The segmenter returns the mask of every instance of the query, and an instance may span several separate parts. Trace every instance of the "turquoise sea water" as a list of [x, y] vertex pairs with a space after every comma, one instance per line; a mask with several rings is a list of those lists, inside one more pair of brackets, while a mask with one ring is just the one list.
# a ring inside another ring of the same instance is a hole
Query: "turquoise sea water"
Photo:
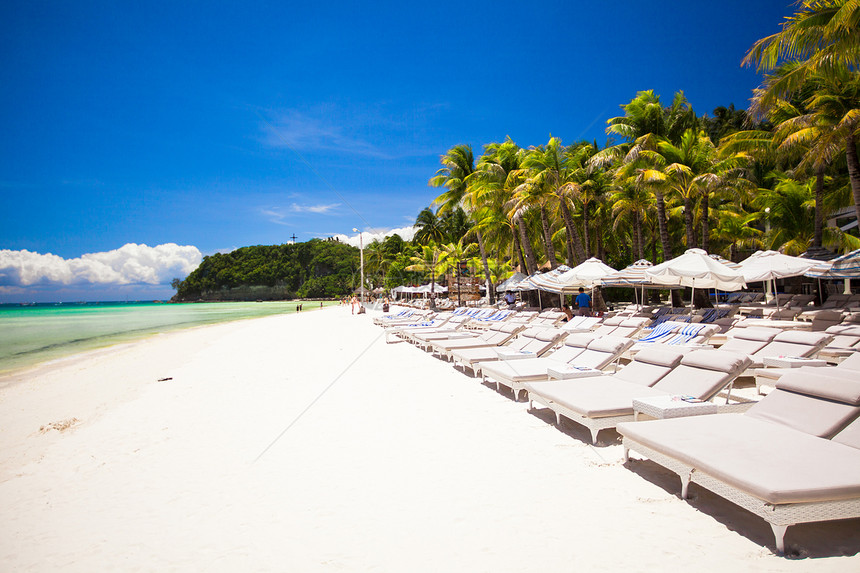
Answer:
[[[147, 302], [127, 303], [78, 303], [38, 304], [30, 306], [12, 305], [0, 305], [0, 373], [36, 364], [40, 362], [173, 330], [241, 319], [296, 312], [297, 301], [289, 302], [247, 302], [168, 304]], [[319, 309], [319, 302], [304, 302], [304, 311]]]

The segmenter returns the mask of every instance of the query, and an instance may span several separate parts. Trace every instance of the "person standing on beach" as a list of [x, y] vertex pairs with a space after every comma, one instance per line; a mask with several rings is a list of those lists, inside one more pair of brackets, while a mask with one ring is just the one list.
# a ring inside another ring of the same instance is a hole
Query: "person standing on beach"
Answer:
[[356, 307], [359, 303], [357, 298], [354, 294], [350, 302], [351, 306], [351, 310], [353, 315], [355, 314], [355, 309]]
[[589, 294], [585, 293], [583, 287], [578, 288], [579, 293], [576, 298], [575, 301], [579, 309], [579, 316], [591, 316], [591, 298]]

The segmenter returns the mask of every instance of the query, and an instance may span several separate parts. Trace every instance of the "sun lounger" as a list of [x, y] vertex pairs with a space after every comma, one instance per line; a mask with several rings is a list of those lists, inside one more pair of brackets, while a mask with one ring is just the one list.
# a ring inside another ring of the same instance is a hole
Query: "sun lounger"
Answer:
[[379, 317], [373, 319], [374, 324], [385, 327], [386, 326], [406, 322], [418, 322], [431, 319], [436, 314], [429, 311], [422, 311], [411, 309], [405, 309], [400, 312], [395, 314]]
[[562, 319], [566, 316], [564, 312], [558, 311], [543, 311], [529, 323], [529, 326], [534, 326], [555, 327], [561, 324]]
[[777, 551], [785, 552], [785, 533], [789, 526], [799, 523], [860, 517], [860, 379], [833, 378], [822, 372], [797, 372], [783, 375], [774, 391], [745, 413], [694, 417], [619, 424], [618, 431], [622, 434], [625, 456], [632, 450], [677, 473], [682, 480], [681, 497], [687, 498], [689, 483], [695, 483], [758, 515], [772, 526]]
[[819, 357], [827, 360], [828, 362], [837, 363], [847, 358], [860, 350], [860, 326], [854, 325], [835, 325], [826, 329], [825, 332], [834, 336], [833, 340], [824, 347], [819, 354]]
[[812, 358], [833, 339], [832, 335], [822, 332], [785, 331], [778, 334], [764, 347], [750, 354], [752, 362], [751, 367], [759, 368], [764, 366], [763, 359], [767, 357], [776, 357], [783, 356], [805, 358]]
[[559, 424], [562, 416], [589, 428], [594, 443], [600, 430], [615, 427], [619, 422], [634, 420], [633, 399], [678, 395], [690, 396], [702, 400], [711, 400], [722, 390], [730, 386], [733, 382], [749, 365], [750, 361], [745, 355], [719, 350], [694, 350], [682, 356], [680, 363], [651, 386], [625, 380], [617, 375], [573, 380], [571, 384], [563, 384], [552, 381], [528, 386], [530, 406], [535, 402], [542, 403], [555, 412]]
[[[533, 327], [520, 332], [517, 337], [500, 347], [512, 350], [519, 350], [533, 353], [537, 356], [541, 356], [567, 337], [569, 334], [559, 329], [549, 328]], [[451, 351], [449, 357], [456, 367], [459, 363], [465, 371], [467, 367], [473, 371], [476, 376], [481, 374], [479, 363], [500, 360], [500, 354], [492, 347], [457, 349]]]
[[416, 343], [416, 337], [421, 336], [427, 336], [435, 334], [446, 334], [461, 330], [466, 323], [471, 320], [470, 316], [464, 313], [451, 316], [444, 322], [438, 325], [407, 327], [397, 329], [396, 335], [405, 340], [412, 343]]
[[634, 338], [641, 332], [643, 328], [650, 323], [650, 319], [643, 317], [636, 317], [632, 318], [626, 318], [613, 330], [609, 334], [612, 336], [619, 337]]
[[506, 343], [520, 332], [525, 329], [525, 326], [518, 324], [507, 324], [503, 323], [491, 326], [488, 330], [467, 338], [460, 338], [431, 341], [429, 350], [433, 353], [445, 358], [447, 360], [453, 350], [471, 348], [488, 347], [499, 346]]
[[498, 391], [503, 385], [512, 389], [514, 396], [514, 401], [518, 400], [520, 390], [525, 389], [524, 384], [549, 379], [548, 369], [568, 365], [601, 371], [613, 364], [633, 342], [630, 338], [609, 336], [605, 337], [594, 337], [590, 335], [570, 335], [562, 348], [545, 357], [531, 359], [491, 362], [480, 365], [482, 380], [495, 382]]
[[569, 332], [582, 332], [587, 333], [592, 332], [603, 319], [601, 317], [581, 316], [575, 316], [561, 325], [562, 329]]
[[848, 376], [860, 378], [860, 353], [855, 353], [836, 366], [801, 366], [797, 368], [759, 368], [755, 370], [756, 388], [759, 394], [761, 394], [761, 387], [765, 385], [770, 386], [776, 386], [776, 384], [783, 375], [796, 371], [808, 371], [814, 368], [813, 374], [818, 373], [824, 373], [828, 375], [841, 376]]
[[769, 344], [782, 331], [774, 328], [767, 328], [746, 327], [732, 329], [727, 335], [727, 341], [719, 349], [744, 354], [752, 354], [760, 350]]

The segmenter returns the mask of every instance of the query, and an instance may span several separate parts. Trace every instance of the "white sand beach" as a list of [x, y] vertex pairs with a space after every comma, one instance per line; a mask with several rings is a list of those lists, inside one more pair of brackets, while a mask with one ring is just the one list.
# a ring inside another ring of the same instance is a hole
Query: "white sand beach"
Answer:
[[527, 412], [527, 403], [517, 402], [406, 343], [388, 344], [368, 315], [351, 316], [348, 307], [250, 320], [176, 332], [50, 364], [0, 380], [0, 503], [3, 509], [0, 560], [1, 571], [490, 571], [860, 571], [860, 519], [790, 527], [786, 539], [792, 558], [774, 555], [771, 529], [764, 521], [694, 485], [691, 500], [680, 500], [678, 477], [647, 460], [621, 464], [621, 445], [588, 446], [586, 429], [569, 424], [560, 432], [546, 411]]

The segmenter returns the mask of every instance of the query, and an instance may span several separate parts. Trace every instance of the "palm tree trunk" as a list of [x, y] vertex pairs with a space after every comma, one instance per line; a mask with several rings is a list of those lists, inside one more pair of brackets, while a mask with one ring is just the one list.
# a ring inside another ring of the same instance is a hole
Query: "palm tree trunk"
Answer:
[[814, 248], [821, 248], [823, 240], [823, 204], [824, 182], [824, 166], [822, 165], [817, 167], [816, 172], [815, 198], [814, 231], [812, 246]]
[[[658, 223], [661, 246], [663, 250], [663, 255], [664, 261], [669, 260], [673, 258], [672, 249], [669, 238], [665, 201], [663, 193], [659, 191], [655, 191], [657, 207]], [[653, 263], [657, 264], [656, 257]]]
[[635, 220], [636, 246], [636, 260], [644, 258], [644, 245], [642, 233], [642, 223], [640, 215], [638, 211], [635, 214]]
[[692, 198], [686, 195], [683, 200], [684, 204], [684, 214], [687, 244], [687, 249], [695, 248], [696, 245], [693, 220], [694, 221], [693, 205]]
[[588, 209], [588, 203], [583, 203], [583, 208], [582, 212], [583, 220], [583, 238], [585, 254], [585, 258], [590, 258], [590, 233], [589, 229], [590, 219]]
[[527, 274], [531, 275], [537, 271], [535, 254], [527, 233], [525, 222], [521, 216], [516, 219], [520, 235], [520, 240], [524, 255]]
[[709, 240], [710, 236], [709, 215], [709, 192], [705, 191], [703, 195], [702, 204], [702, 249], [709, 253]]
[[630, 236], [632, 244], [631, 245], [631, 250], [630, 254], [636, 261], [636, 257], [639, 250], [639, 243], [638, 245], [639, 237], [638, 229], [639, 221], [639, 215], [638, 211], [632, 211], [632, 217], [630, 221], [631, 229], [631, 234]]
[[545, 206], [541, 204], [540, 209], [540, 217], [544, 240], [545, 246], [545, 250], [551, 270], [558, 266], [556, 260], [555, 251], [552, 239], [549, 221]]
[[513, 229], [512, 236], [512, 260], [514, 256], [516, 256], [520, 266], [521, 272], [524, 272], [528, 274], [528, 270], [527, 266], [520, 243], [519, 235], [516, 229]]
[[571, 267], [575, 266], [575, 260], [572, 241], [568, 234], [565, 241], [566, 253], [566, 262], [567, 266]]
[[564, 198], [560, 196], [560, 206], [564, 223], [566, 227], [568, 239], [572, 241], [575, 254], [578, 262], [583, 262], [586, 258], [585, 252], [579, 232], [575, 225], [568, 206]]
[[477, 238], [486, 280], [487, 295], [489, 304], [494, 304], [495, 300], [492, 278], [491, 278], [485, 246], [482, 233], [478, 230], [476, 230], [476, 234]]
[[846, 154], [850, 183], [851, 188], [855, 204], [855, 213], [859, 224], [860, 222], [860, 160], [858, 157], [857, 147], [852, 133], [848, 133], [846, 140]]

